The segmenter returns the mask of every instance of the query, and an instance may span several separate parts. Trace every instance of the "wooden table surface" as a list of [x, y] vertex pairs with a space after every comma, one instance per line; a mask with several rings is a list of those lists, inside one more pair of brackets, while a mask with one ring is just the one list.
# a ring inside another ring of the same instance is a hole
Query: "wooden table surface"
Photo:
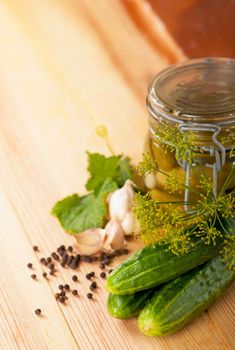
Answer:
[[[210, 310], [177, 334], [162, 338], [148, 338], [139, 333], [136, 320], [120, 321], [111, 318], [105, 308], [107, 294], [102, 279], [96, 278], [99, 288], [92, 302], [87, 299], [86, 294], [89, 290], [89, 284], [83, 275], [93, 269], [98, 273], [99, 269], [84, 263], [77, 272], [79, 279], [77, 283], [71, 281], [72, 271], [58, 268], [57, 276], [46, 280], [41, 277], [43, 269], [39, 262], [40, 256], [47, 256], [60, 245], [73, 243], [73, 239], [65, 234], [49, 213], [55, 201], [73, 192], [83, 193], [86, 177], [86, 150], [109, 154], [103, 142], [95, 133], [95, 126], [105, 124], [108, 129], [116, 152], [126, 152], [136, 163], [140, 156], [147, 127], [147, 115], [144, 103], [144, 98], [149, 80], [154, 74], [169, 63], [185, 56], [171, 43], [170, 49], [164, 46], [157, 34], [158, 30], [170, 41], [157, 19], [152, 27], [151, 35], [145, 15], [155, 19], [146, 4], [142, 20], [143, 30], [138, 26], [135, 12], [130, 13], [125, 2], [117, 0], [0, 0], [0, 238], [0, 349], [58, 350], [85, 349], [136, 350], [140, 349], [169, 350], [222, 350], [235, 349], [235, 320], [234, 305], [235, 287], [231, 287]], [[79, 290], [79, 297], [69, 298], [68, 306], [57, 303], [54, 296], [60, 283], [68, 283]], [[33, 281], [30, 277], [32, 272], [26, 266], [28, 262], [32, 263], [39, 280]], [[42, 317], [38, 317], [33, 313], [36, 308], [42, 308]], [[137, 241], [130, 244], [132, 251], [140, 245]], [[39, 245], [40, 253], [34, 253], [32, 245]], [[136, 8], [142, 4], [137, 0]]]

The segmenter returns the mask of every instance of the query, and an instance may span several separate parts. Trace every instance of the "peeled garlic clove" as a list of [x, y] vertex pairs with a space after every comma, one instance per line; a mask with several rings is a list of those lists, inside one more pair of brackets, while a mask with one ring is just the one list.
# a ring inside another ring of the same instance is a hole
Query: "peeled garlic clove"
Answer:
[[109, 210], [110, 218], [118, 221], [122, 221], [124, 218], [127, 212], [130, 210], [133, 203], [134, 191], [133, 192], [132, 182], [129, 180], [127, 180], [122, 188], [119, 189], [112, 193], [109, 200]]
[[144, 180], [145, 184], [145, 186], [149, 189], [153, 189], [155, 188], [157, 184], [156, 180], [155, 175], [150, 173], [151, 174], [147, 174]]
[[77, 241], [77, 247], [79, 251], [79, 253], [86, 255], [92, 255], [97, 253], [102, 250], [106, 237], [106, 233], [105, 229], [96, 228], [92, 228], [79, 233], [75, 236]]
[[137, 233], [139, 229], [139, 225], [138, 220], [137, 220], [135, 215], [134, 215], [133, 211], [129, 211], [125, 216], [123, 220], [122, 219], [121, 223], [120, 223], [123, 229], [125, 235], [129, 235]]
[[104, 243], [103, 248], [107, 251], [109, 251], [115, 249], [120, 249], [124, 244], [124, 232], [121, 226], [118, 221], [114, 220], [110, 220], [107, 224], [105, 228], [106, 234], [106, 239]]

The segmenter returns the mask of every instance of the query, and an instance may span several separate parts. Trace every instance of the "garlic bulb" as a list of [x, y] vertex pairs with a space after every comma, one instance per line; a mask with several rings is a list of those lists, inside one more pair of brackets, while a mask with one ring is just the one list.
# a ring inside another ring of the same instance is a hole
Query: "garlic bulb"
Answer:
[[132, 182], [129, 180], [127, 180], [122, 188], [119, 189], [112, 193], [112, 194], [109, 199], [109, 214], [111, 219], [116, 220], [120, 222], [122, 221], [129, 210], [130, 210], [133, 203], [134, 191], [133, 192]]
[[123, 246], [125, 241], [124, 238], [124, 232], [121, 226], [118, 221], [114, 220], [110, 220], [107, 224], [105, 228], [106, 234], [106, 238], [103, 247], [107, 251], [115, 249], [119, 249]]
[[76, 235], [77, 245], [79, 252], [80, 253], [86, 255], [92, 255], [97, 253], [103, 249], [103, 247], [106, 237], [106, 231], [105, 229], [97, 228], [93, 228], [84, 231]]
[[153, 189], [155, 188], [157, 184], [155, 174], [150, 174], [152, 173], [148, 174], [147, 174], [144, 180], [145, 184], [145, 186], [149, 189]]
[[137, 233], [139, 229], [139, 223], [132, 210], [125, 215], [124, 219], [120, 223], [124, 231], [125, 235], [129, 235]]

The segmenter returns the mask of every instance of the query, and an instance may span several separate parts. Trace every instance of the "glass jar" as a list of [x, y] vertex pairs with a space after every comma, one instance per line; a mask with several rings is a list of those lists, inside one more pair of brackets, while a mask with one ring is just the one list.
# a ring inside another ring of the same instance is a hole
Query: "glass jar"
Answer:
[[[147, 99], [147, 106], [149, 113], [149, 132], [145, 151], [149, 152], [157, 164], [159, 169], [152, 178], [146, 178], [146, 186], [151, 189], [152, 197], [158, 200], [183, 200], [188, 201], [193, 194], [192, 190], [199, 187], [200, 178], [199, 170], [212, 180], [214, 195], [217, 196], [235, 161], [233, 149], [235, 145], [235, 60], [227, 58], [207, 58], [205, 59], [193, 59], [185, 62], [170, 66], [159, 73], [150, 84]], [[187, 133], [194, 136], [194, 160], [189, 159], [189, 155], [180, 153], [175, 147], [174, 131], [170, 140], [161, 139], [160, 131], [169, 128], [177, 130], [180, 134]], [[185, 180], [186, 187], [183, 193], [175, 193], [170, 196], [165, 189], [166, 176], [162, 173], [169, 174], [173, 171]], [[230, 189], [235, 188], [235, 180], [228, 185]]]

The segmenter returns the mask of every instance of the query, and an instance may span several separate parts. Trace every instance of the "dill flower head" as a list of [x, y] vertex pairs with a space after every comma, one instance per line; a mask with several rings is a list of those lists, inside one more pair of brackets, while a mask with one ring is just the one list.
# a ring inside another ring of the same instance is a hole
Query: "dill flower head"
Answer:
[[149, 174], [154, 173], [158, 170], [158, 168], [157, 164], [150, 154], [148, 153], [143, 153], [142, 155], [142, 159], [137, 166], [137, 171], [139, 175], [144, 177]]
[[221, 231], [216, 228], [211, 221], [205, 221], [199, 224], [198, 225], [198, 230], [196, 234], [198, 236], [204, 241], [204, 243], [209, 245], [210, 244], [216, 245], [218, 237], [222, 237], [222, 235]]
[[182, 230], [175, 230], [175, 233], [173, 230], [173, 234], [168, 238], [167, 243], [169, 244], [168, 249], [169, 250], [173, 252], [174, 254], [178, 255], [182, 254], [186, 254], [193, 245], [193, 243], [190, 237], [185, 231], [186, 230], [180, 229]]
[[177, 160], [186, 161], [193, 165], [195, 158], [196, 138], [194, 133], [190, 131], [186, 131], [182, 132], [176, 127], [162, 124], [161, 126], [160, 124], [156, 133], [156, 142], [165, 146], [166, 151], [175, 152], [175, 156]]
[[173, 193], [177, 191], [177, 192], [182, 193], [182, 191], [185, 187], [184, 177], [179, 175], [176, 171], [177, 170], [172, 170], [168, 176], [166, 176], [165, 182], [164, 186], [166, 190], [168, 190], [169, 193]]

